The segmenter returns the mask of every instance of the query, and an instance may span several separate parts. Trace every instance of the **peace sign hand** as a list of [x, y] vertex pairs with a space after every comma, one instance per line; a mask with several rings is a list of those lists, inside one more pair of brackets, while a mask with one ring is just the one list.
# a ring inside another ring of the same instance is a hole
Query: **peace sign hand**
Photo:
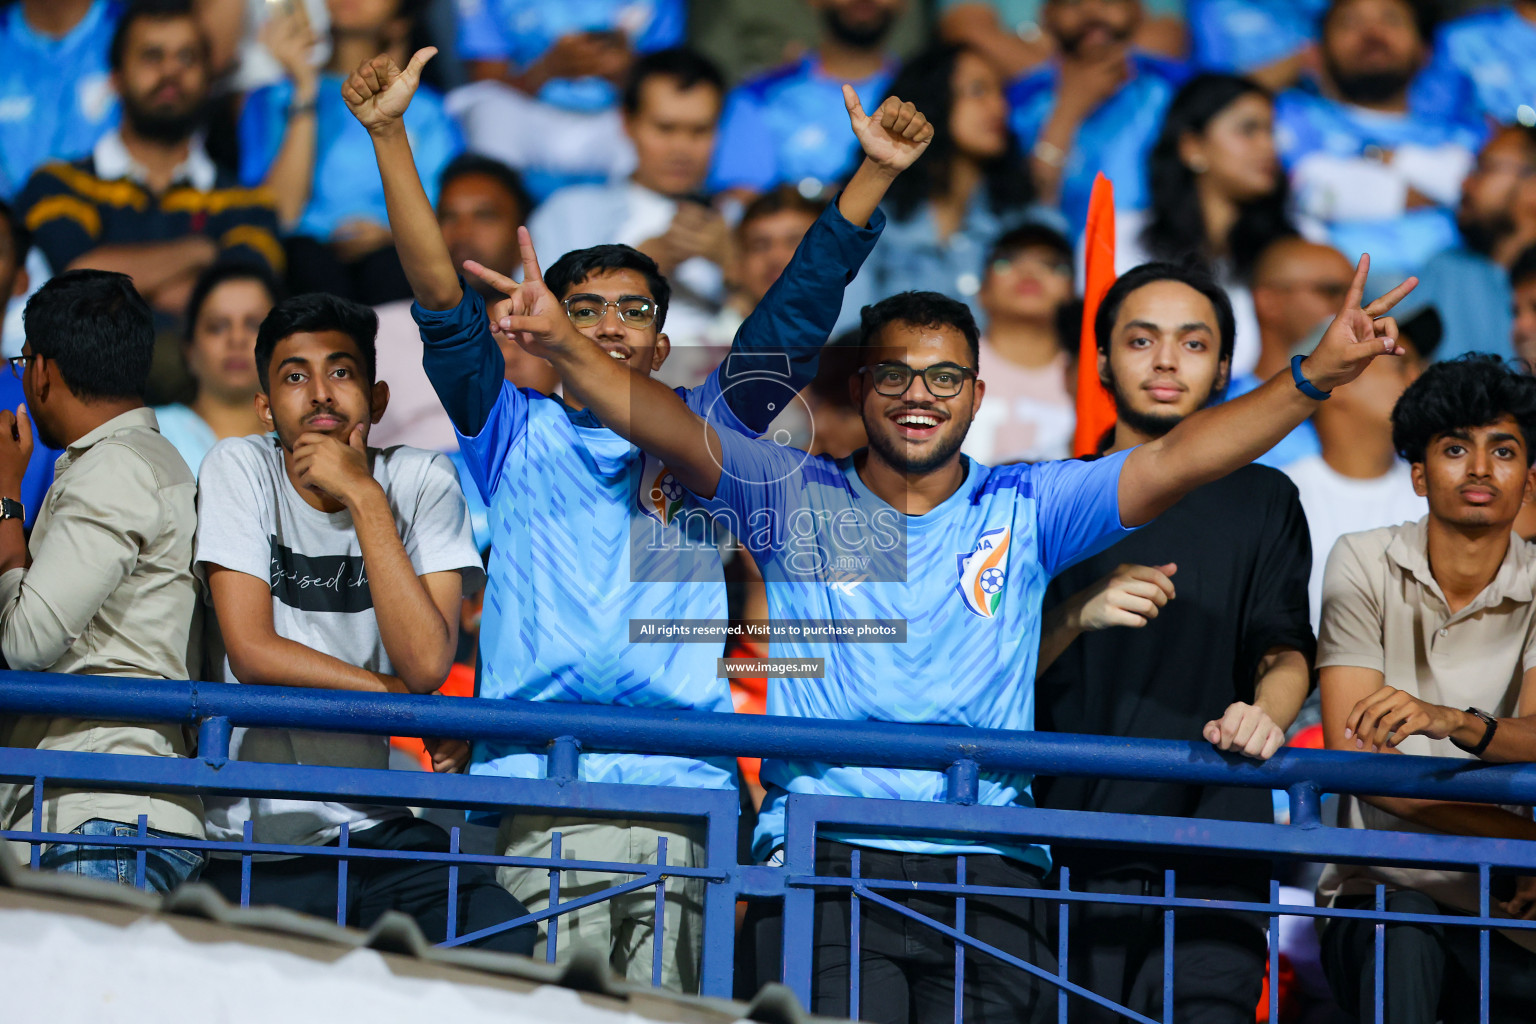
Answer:
[[842, 87], [851, 127], [867, 157], [891, 174], [898, 174], [912, 165], [927, 148], [934, 136], [934, 128], [910, 101], [905, 103], [893, 96], [886, 99], [873, 115], [866, 115], [855, 91], [849, 84]]
[[493, 304], [488, 311], [492, 335], [499, 341], [509, 339], [531, 354], [548, 360], [570, 350], [571, 344], [579, 344], [581, 337], [571, 324], [562, 305], [543, 281], [537, 255], [527, 227], [519, 227], [518, 236], [523, 263], [524, 280], [521, 284], [472, 260], [464, 261], [464, 269], [508, 297]]
[[392, 127], [404, 114], [419, 85], [422, 71], [428, 62], [439, 51], [434, 47], [425, 47], [414, 54], [405, 68], [401, 69], [389, 55], [382, 54], [364, 62], [342, 85], [341, 90], [344, 101], [357, 119], [372, 133]]
[[1371, 303], [1362, 307], [1363, 292], [1370, 265], [1370, 255], [1363, 254], [1340, 311], [1328, 327], [1314, 352], [1302, 364], [1302, 372], [1313, 385], [1326, 392], [1355, 380], [1375, 357], [1383, 355], [1402, 356], [1406, 351], [1398, 344], [1399, 330], [1396, 321], [1387, 314], [1417, 286], [1418, 279], [1412, 276]]

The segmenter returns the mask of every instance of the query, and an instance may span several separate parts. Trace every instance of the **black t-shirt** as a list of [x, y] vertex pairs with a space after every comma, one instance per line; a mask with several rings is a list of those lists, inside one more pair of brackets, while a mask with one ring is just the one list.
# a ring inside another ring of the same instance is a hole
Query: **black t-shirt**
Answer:
[[[1037, 683], [1037, 729], [1050, 731], [1142, 738], [1200, 740], [1203, 726], [1236, 701], [1253, 702], [1257, 662], [1274, 646], [1299, 649], [1311, 660], [1316, 650], [1308, 613], [1308, 582], [1311, 564], [1309, 533], [1296, 488], [1284, 474], [1264, 466], [1248, 466], [1192, 492], [1146, 527], [1056, 577], [1047, 590], [1043, 607], [1048, 611], [1127, 563], [1156, 566], [1176, 562], [1175, 598], [1143, 629], [1113, 628], [1080, 636]], [[1273, 819], [1269, 791], [1083, 777], [1035, 780], [1040, 807], [1267, 822]]]

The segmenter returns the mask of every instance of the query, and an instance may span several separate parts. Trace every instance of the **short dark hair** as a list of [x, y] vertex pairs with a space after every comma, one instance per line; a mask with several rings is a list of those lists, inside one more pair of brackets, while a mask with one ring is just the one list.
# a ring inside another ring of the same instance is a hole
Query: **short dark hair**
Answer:
[[0, 226], [4, 227], [8, 235], [15, 263], [18, 268], [24, 266], [31, 246], [31, 235], [21, 214], [10, 204], [0, 197]]
[[889, 324], [898, 323], [921, 327], [951, 327], [961, 332], [967, 343], [969, 355], [973, 363], [979, 360], [979, 331], [973, 313], [965, 303], [936, 292], [928, 291], [905, 291], [889, 297], [861, 309], [860, 354], [865, 355], [874, 344], [878, 334]]
[[633, 64], [622, 94], [622, 106], [625, 113], [632, 115], [639, 111], [644, 82], [653, 77], [666, 77], [674, 79], [679, 89], [687, 91], [702, 83], [712, 87], [723, 97], [726, 90], [724, 78], [717, 66], [705, 56], [690, 47], [680, 46], [651, 52], [638, 57]]
[[155, 343], [153, 314], [127, 275], [108, 271], [81, 269], [67, 271], [50, 279], [29, 298], [23, 314], [26, 340], [34, 353], [54, 361], [69, 391], [82, 400], [144, 397]]
[[[116, 73], [122, 70], [130, 33], [134, 24], [141, 20], [167, 20], [179, 18], [187, 18], [197, 22], [192, 0], [133, 0], [122, 14], [111, 38], [109, 52], [109, 68]], [[207, 55], [208, 44], [199, 27], [199, 34], [202, 39], [205, 59]]]
[[656, 328], [659, 333], [663, 329], [671, 293], [671, 286], [653, 259], [631, 246], [619, 244], [604, 244], [565, 253], [543, 273], [545, 284], [558, 299], [564, 299], [571, 288], [584, 282], [594, 274], [624, 270], [635, 270], [644, 277], [656, 306]]
[[738, 235], [750, 223], [782, 212], [791, 211], [804, 214], [814, 220], [821, 216], [828, 204], [824, 199], [804, 196], [793, 184], [783, 183], [753, 198], [744, 209], [737, 227]]
[[465, 152], [456, 157], [444, 168], [439, 177], [439, 197], [455, 180], [474, 175], [480, 175], [492, 179], [510, 195], [525, 220], [534, 209], [535, 203], [518, 172], [503, 162], [481, 154]]
[[1536, 244], [1523, 250], [1516, 258], [1509, 271], [1509, 280], [1511, 289], [1520, 287], [1529, 281], [1536, 278]]
[[263, 264], [251, 262], [223, 262], [214, 264], [204, 270], [194, 284], [185, 313], [184, 340], [190, 341], [194, 334], [195, 325], [204, 305], [213, 291], [222, 285], [231, 281], [250, 280], [262, 285], [275, 305], [285, 297], [284, 290], [274, 275]]
[[1036, 247], [1045, 248], [1064, 258], [1071, 266], [1075, 256], [1072, 244], [1065, 235], [1055, 229], [1041, 223], [1027, 223], [1005, 232], [996, 238], [989, 249], [982, 273], [988, 272], [994, 262], [1014, 256], [1026, 249]]
[[263, 392], [269, 392], [269, 365], [278, 344], [294, 334], [337, 331], [351, 338], [358, 347], [363, 360], [365, 374], [370, 385], [376, 381], [376, 338], [379, 316], [369, 307], [328, 293], [309, 293], [282, 300], [273, 307], [259, 328], [255, 349], [257, 369]]
[[1392, 412], [1393, 444], [1399, 455], [1411, 463], [1423, 463], [1431, 441], [1451, 431], [1484, 426], [1509, 415], [1517, 421], [1526, 444], [1528, 466], [1536, 461], [1536, 377], [1519, 372], [1500, 357], [1484, 353], [1469, 353], [1456, 359], [1432, 364], [1402, 394]]
[[1110, 348], [1114, 326], [1124, 302], [1129, 295], [1147, 285], [1166, 280], [1182, 283], [1202, 294], [1210, 301], [1215, 310], [1220, 347], [1220, 358], [1231, 360], [1235, 342], [1235, 320], [1231, 302], [1225, 291], [1208, 271], [1195, 264], [1178, 264], [1166, 262], [1151, 262], [1135, 267], [1119, 277], [1106, 293], [1099, 306], [1094, 319], [1095, 343], [1100, 352], [1107, 353]]

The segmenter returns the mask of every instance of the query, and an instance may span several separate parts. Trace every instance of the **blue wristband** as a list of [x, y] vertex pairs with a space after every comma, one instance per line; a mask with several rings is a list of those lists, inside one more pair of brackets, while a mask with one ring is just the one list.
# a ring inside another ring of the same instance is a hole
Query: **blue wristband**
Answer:
[[1301, 364], [1306, 357], [1301, 355], [1293, 356], [1290, 364], [1295, 386], [1307, 397], [1313, 400], [1320, 401], [1328, 400], [1332, 392], [1320, 390], [1305, 377], [1301, 369]]

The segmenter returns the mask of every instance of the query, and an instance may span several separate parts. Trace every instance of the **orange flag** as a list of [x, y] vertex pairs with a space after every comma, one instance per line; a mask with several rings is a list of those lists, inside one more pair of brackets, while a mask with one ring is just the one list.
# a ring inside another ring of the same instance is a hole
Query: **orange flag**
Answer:
[[1095, 453], [1101, 437], [1118, 421], [1113, 400], [1099, 380], [1096, 342], [1093, 325], [1100, 303], [1115, 280], [1115, 221], [1112, 182], [1101, 173], [1096, 178], [1092, 190], [1085, 231], [1085, 268], [1084, 307], [1077, 373], [1076, 424], [1073, 445], [1074, 457]]

